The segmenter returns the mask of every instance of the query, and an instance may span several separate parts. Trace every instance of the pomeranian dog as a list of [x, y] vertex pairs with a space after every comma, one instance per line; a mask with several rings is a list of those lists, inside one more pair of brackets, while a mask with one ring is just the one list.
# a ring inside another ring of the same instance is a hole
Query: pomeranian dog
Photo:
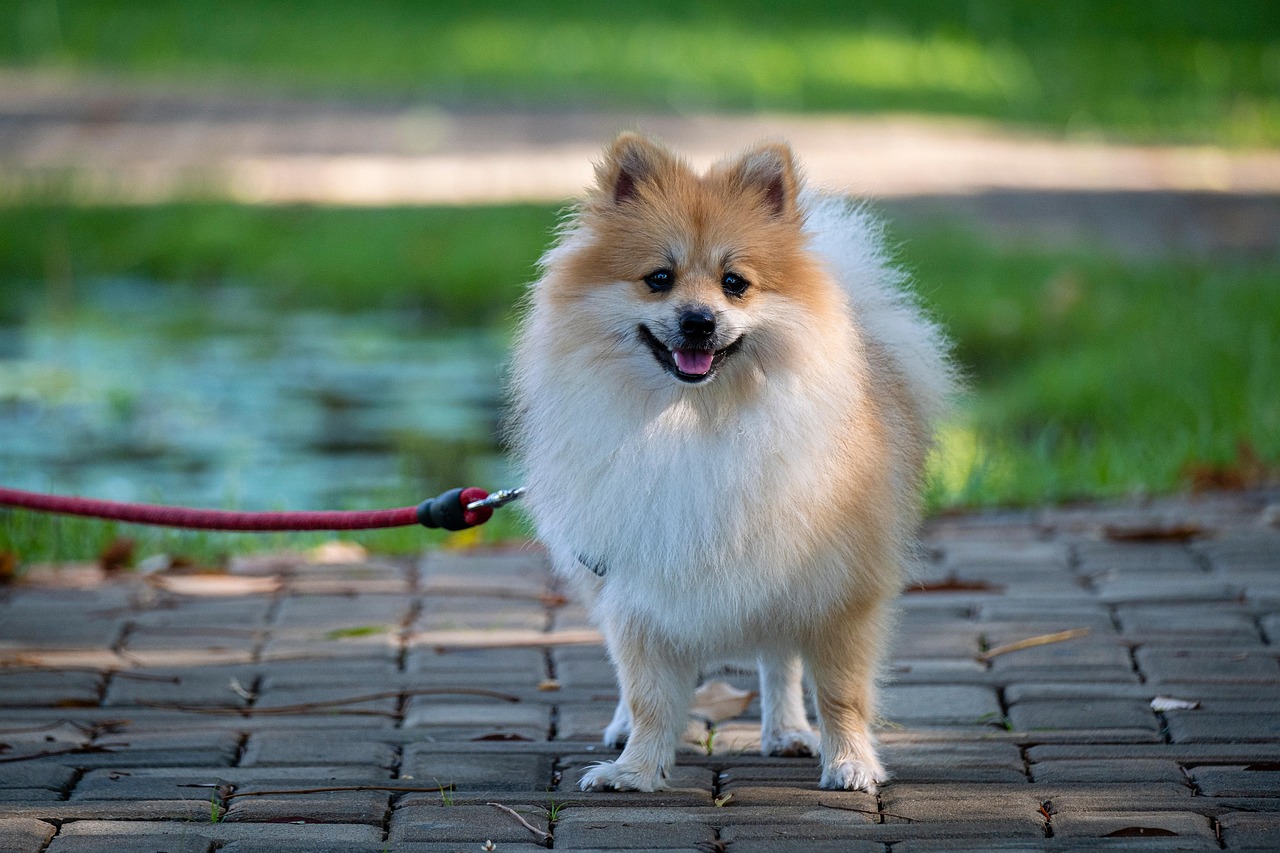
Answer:
[[[513, 364], [512, 442], [527, 474], [527, 506], [556, 571], [588, 605], [604, 636], [619, 679], [621, 701], [603, 740], [626, 746], [617, 760], [596, 764], [581, 778], [582, 789], [661, 790], [684, 731], [700, 668], [717, 661], [756, 659], [761, 673], [762, 751], [768, 755], [821, 755], [821, 788], [872, 790], [885, 777], [871, 728], [876, 711], [875, 681], [893, 604], [913, 549], [931, 421], [939, 414], [954, 384], [946, 339], [903, 288], [905, 276], [888, 265], [875, 222], [848, 200], [804, 192], [788, 145], [765, 143], [699, 174], [663, 147], [629, 132], [617, 138], [597, 167], [597, 184], [568, 218], [530, 291]], [[807, 669], [821, 734], [808, 722], [802, 682]]]

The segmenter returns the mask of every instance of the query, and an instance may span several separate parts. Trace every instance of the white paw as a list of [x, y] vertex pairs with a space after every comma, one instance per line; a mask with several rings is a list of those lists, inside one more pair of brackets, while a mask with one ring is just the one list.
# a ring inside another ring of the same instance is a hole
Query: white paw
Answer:
[[795, 757], [817, 756], [819, 754], [820, 742], [818, 735], [812, 730], [784, 730], [769, 732], [762, 732], [762, 740], [761, 753], [766, 756]]
[[593, 765], [583, 775], [579, 784], [580, 789], [584, 791], [595, 791], [610, 790], [623, 791], [632, 790], [649, 792], [667, 789], [667, 784], [661, 772], [644, 772], [613, 761], [606, 761]]
[[629, 718], [620, 721], [616, 719], [604, 730], [603, 737], [603, 743], [607, 746], [613, 748], [620, 748], [625, 746], [631, 732], [631, 726]]
[[843, 790], [860, 790], [875, 794], [877, 784], [887, 780], [887, 774], [876, 760], [869, 763], [849, 759], [826, 766], [819, 783], [819, 788]]

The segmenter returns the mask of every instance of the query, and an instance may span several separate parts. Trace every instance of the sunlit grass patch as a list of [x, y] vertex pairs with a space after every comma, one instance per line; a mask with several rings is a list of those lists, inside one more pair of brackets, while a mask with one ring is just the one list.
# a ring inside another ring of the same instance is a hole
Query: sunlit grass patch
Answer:
[[856, 4], [819, 0], [690, 3], [666, 0], [627, 5], [553, 0], [533, 6], [509, 0], [448, 4], [390, 0], [372, 5], [316, 0], [303, 8], [290, 0], [186, 0], [174, 3], [17, 0], [0, 6], [0, 67], [204, 85], [213, 84], [399, 98], [466, 106], [571, 107], [839, 111], [912, 111], [1016, 121], [1070, 134], [1108, 134], [1254, 145], [1280, 143], [1280, 18], [1268, 0], [1212, 4], [1171, 0], [1156, 8], [1136, 0], [1084, 0], [1053, 5], [1003, 0], [870, 0]]

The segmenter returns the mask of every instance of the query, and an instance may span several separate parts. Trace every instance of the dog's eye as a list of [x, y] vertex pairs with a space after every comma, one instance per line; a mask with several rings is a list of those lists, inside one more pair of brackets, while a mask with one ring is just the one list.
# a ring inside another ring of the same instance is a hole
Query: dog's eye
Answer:
[[650, 273], [643, 278], [645, 282], [653, 292], [660, 292], [670, 290], [674, 283], [674, 275], [672, 271], [667, 269], [660, 269]]
[[742, 296], [749, 287], [749, 282], [742, 277], [734, 273], [726, 273], [722, 278], [722, 288], [726, 294], [733, 296]]

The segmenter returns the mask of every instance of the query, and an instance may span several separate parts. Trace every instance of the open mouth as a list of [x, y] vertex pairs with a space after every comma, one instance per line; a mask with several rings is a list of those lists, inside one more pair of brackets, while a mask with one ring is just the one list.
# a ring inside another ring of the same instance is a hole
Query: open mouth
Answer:
[[691, 384], [696, 384], [708, 381], [717, 371], [725, 359], [739, 347], [742, 338], [740, 337], [723, 349], [715, 350], [704, 348], [671, 348], [662, 342], [642, 323], [639, 327], [639, 336], [648, 347], [661, 366], [680, 381]]

